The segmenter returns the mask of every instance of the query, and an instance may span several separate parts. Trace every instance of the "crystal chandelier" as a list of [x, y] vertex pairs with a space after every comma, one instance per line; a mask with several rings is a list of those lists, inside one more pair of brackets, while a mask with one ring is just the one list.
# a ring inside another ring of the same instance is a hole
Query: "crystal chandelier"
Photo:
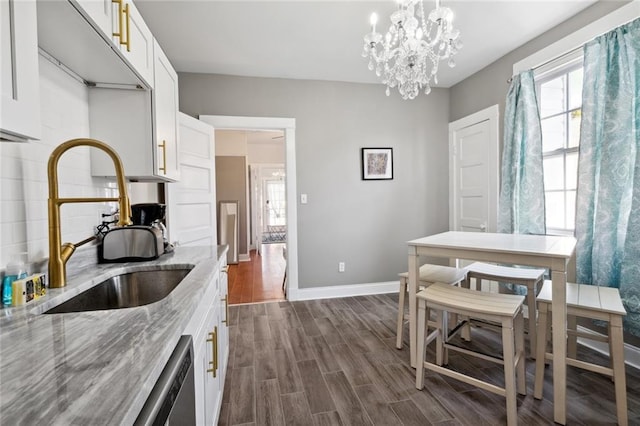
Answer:
[[437, 84], [437, 74], [440, 59], [447, 59], [450, 67], [455, 67], [454, 56], [462, 46], [458, 30], [452, 27], [453, 13], [451, 9], [440, 6], [440, 0], [436, 0], [436, 8], [426, 17], [422, 0], [398, 0], [398, 9], [390, 16], [391, 24], [385, 36], [376, 32], [377, 16], [374, 12], [371, 16], [372, 31], [364, 37], [363, 57], [369, 57], [369, 69], [374, 70], [386, 86], [386, 95], [390, 96], [390, 88], [397, 87], [403, 99], [414, 99], [423, 88], [425, 94], [430, 94], [432, 81]]

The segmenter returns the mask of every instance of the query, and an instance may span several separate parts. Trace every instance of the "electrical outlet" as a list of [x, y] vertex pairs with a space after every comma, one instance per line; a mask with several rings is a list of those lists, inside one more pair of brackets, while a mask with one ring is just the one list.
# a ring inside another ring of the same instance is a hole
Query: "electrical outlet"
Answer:
[[345, 272], [345, 262], [339, 262], [338, 269], [339, 272]]

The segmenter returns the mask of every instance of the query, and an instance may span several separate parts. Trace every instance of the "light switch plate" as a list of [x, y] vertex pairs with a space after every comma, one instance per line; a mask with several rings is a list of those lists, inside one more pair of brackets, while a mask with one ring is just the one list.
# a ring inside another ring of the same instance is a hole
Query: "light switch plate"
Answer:
[[300, 196], [300, 200], [301, 204], [307, 204], [307, 194], [301, 194]]

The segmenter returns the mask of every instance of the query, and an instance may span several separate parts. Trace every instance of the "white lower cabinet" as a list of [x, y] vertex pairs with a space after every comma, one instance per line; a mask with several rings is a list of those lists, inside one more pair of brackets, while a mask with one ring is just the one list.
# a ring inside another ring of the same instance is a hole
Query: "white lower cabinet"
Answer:
[[219, 310], [217, 304], [209, 311], [201, 332], [196, 338], [194, 350], [195, 367], [194, 371], [195, 375], [196, 397], [196, 409], [197, 413], [196, 418], [198, 425], [213, 425], [217, 423], [218, 407], [221, 401], [222, 387], [220, 369], [218, 365], [219, 337]]
[[[184, 333], [193, 335], [196, 415], [196, 424], [209, 426], [217, 424], [221, 407], [228, 353], [228, 335], [227, 324], [222, 322], [226, 320], [225, 302], [221, 300], [221, 283], [220, 276], [225, 275], [217, 271], [191, 321]], [[224, 292], [226, 293], [226, 278]]]
[[228, 268], [226, 260], [226, 256], [225, 255], [220, 265], [219, 278], [220, 310], [220, 326], [219, 330], [220, 336], [219, 356], [220, 360], [222, 385], [224, 388], [224, 382], [226, 378], [226, 373], [230, 351], [229, 344], [229, 315], [228, 292]]

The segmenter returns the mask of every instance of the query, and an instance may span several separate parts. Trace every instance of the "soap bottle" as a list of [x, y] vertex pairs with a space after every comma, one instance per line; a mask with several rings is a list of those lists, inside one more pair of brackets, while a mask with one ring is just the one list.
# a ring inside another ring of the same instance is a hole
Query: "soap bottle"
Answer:
[[2, 304], [5, 306], [10, 306], [12, 302], [12, 284], [14, 280], [25, 278], [27, 276], [25, 267], [21, 254], [18, 260], [13, 260], [8, 263], [5, 271], [5, 275], [3, 279], [2, 286]]

